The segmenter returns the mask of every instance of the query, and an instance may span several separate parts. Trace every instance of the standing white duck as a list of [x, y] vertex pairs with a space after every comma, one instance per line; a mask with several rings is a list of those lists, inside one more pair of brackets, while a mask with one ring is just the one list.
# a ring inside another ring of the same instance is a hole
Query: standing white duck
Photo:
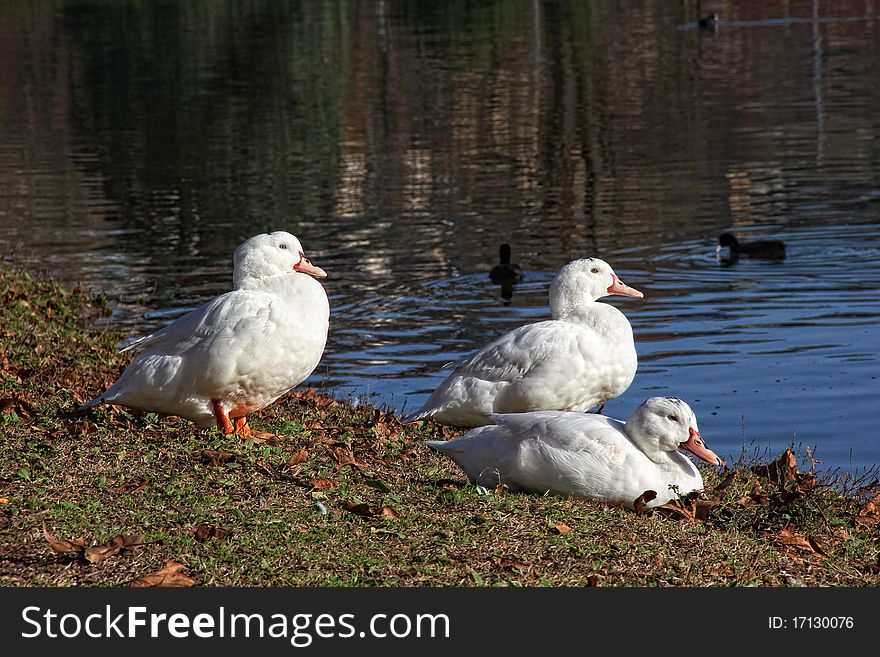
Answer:
[[457, 365], [449, 376], [433, 393], [420, 410], [403, 419], [408, 422], [430, 417], [445, 425], [472, 427], [487, 424], [491, 413], [515, 413], [542, 410], [585, 411], [623, 393], [633, 380], [638, 365], [631, 326], [623, 313], [608, 303], [594, 303], [600, 297], [615, 295], [642, 298], [642, 293], [624, 284], [606, 262], [596, 257], [572, 261], [559, 270], [550, 287], [549, 300], [552, 319], [523, 326], [506, 333]]
[[250, 434], [247, 415], [268, 405], [310, 376], [322, 356], [328, 332], [329, 304], [324, 287], [312, 277], [326, 277], [326, 273], [305, 259], [300, 241], [288, 232], [279, 231], [252, 237], [238, 246], [234, 254], [233, 289], [184, 315], [167, 326], [127, 347], [140, 352], [108, 391], [73, 411], [78, 415], [103, 402], [187, 418], [202, 427], [216, 426], [225, 434], [236, 432], [246, 439]]
[[643, 402], [625, 422], [594, 414], [551, 411], [491, 415], [493, 425], [473, 429], [461, 437], [448, 441], [430, 441], [426, 444], [453, 459], [472, 482], [490, 488], [504, 483], [511, 489], [584, 498], [634, 508], [634, 501], [649, 489], [657, 492], [656, 498], [646, 504], [648, 509], [704, 487], [702, 477], [692, 462], [677, 450], [685, 450], [714, 465], [724, 464], [702, 441], [694, 413], [687, 403], [674, 397], [652, 397]]

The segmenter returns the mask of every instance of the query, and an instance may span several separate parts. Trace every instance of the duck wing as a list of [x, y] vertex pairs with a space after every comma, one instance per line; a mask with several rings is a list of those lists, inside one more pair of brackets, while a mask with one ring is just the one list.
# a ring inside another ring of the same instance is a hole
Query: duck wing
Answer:
[[140, 339], [124, 348], [121, 352], [134, 351], [140, 353], [179, 355], [199, 347], [207, 347], [217, 338], [225, 334], [248, 335], [259, 335], [265, 332], [271, 313], [272, 295], [253, 291], [235, 290], [219, 296], [207, 303], [187, 313], [161, 329]]

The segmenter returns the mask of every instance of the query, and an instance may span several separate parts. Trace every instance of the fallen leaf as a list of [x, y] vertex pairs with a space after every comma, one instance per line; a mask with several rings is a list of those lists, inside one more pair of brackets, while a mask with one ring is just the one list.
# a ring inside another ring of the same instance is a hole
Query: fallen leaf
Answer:
[[569, 534], [572, 530], [572, 528], [566, 524], [561, 522], [557, 522], [550, 529], [551, 533], [557, 533], [555, 534], [565, 535]]
[[787, 547], [802, 551], [807, 553], [824, 557], [827, 555], [814, 539], [808, 538], [795, 532], [790, 527], [779, 531], [773, 538], [774, 542]]
[[714, 566], [710, 568], [706, 571], [708, 575], [718, 576], [725, 577], [735, 577], [735, 571], [727, 565], [720, 565], [718, 566]]
[[225, 537], [229, 534], [228, 530], [213, 525], [203, 524], [199, 523], [196, 527], [194, 533], [194, 538], [200, 542], [204, 542], [210, 539], [217, 539]]
[[69, 540], [65, 539], [58, 539], [48, 532], [44, 523], [43, 528], [45, 537], [55, 551], [68, 554], [80, 554], [84, 552], [85, 548], [85, 538], [81, 537]]
[[381, 516], [388, 517], [397, 518], [398, 516], [397, 512], [392, 508], [387, 506], [383, 506], [380, 513]]
[[168, 560], [165, 566], [159, 570], [133, 580], [130, 584], [131, 587], [190, 587], [196, 584], [196, 581], [183, 572], [188, 570], [186, 566], [172, 560]]
[[377, 515], [376, 511], [366, 503], [356, 503], [350, 500], [344, 500], [341, 507], [346, 511], [360, 516], [369, 517]]
[[502, 568], [516, 572], [528, 573], [532, 571], [532, 566], [528, 564], [503, 558], [497, 560], [497, 565]]
[[267, 444], [271, 446], [278, 446], [282, 444], [284, 437], [274, 433], [268, 432], [264, 432], [253, 429], [252, 428], [247, 438], [253, 440], [254, 443], [261, 444]]
[[289, 467], [293, 467], [307, 460], [309, 456], [309, 452], [305, 448], [301, 448], [299, 451], [294, 454], [288, 459], [287, 464]]
[[825, 557], [829, 556], [825, 549], [821, 545], [816, 538], [808, 534], [807, 538], [808, 542], [815, 552]]
[[681, 520], [695, 520], [695, 505], [684, 505], [678, 500], [674, 500], [658, 506], [654, 507], [654, 511], [666, 517], [670, 517]]
[[734, 470], [725, 477], [723, 481], [718, 484], [714, 489], [714, 491], [720, 491], [724, 490], [731, 485], [736, 478], [737, 474]]
[[143, 535], [128, 535], [120, 534], [104, 544], [87, 548], [84, 552], [85, 559], [91, 563], [97, 563], [109, 557], [117, 554], [124, 549], [135, 547], [143, 544]]
[[634, 509], [637, 514], [641, 514], [645, 512], [647, 508], [647, 503], [657, 498], [657, 494], [656, 491], [650, 490], [646, 490], [637, 498], [633, 502]]
[[706, 520], [711, 509], [719, 503], [717, 500], [695, 500], [694, 505], [694, 517], [698, 520]]
[[208, 464], [217, 466], [236, 461], [236, 455], [230, 452], [213, 450], [214, 449], [206, 449], [201, 452], [201, 460]]
[[774, 483], [783, 484], [797, 481], [799, 472], [797, 466], [797, 460], [791, 448], [787, 448], [777, 460], [767, 465], [756, 465], [751, 468], [752, 472]]
[[363, 464], [359, 463], [350, 447], [343, 445], [337, 445], [328, 448], [338, 463], [340, 468], [349, 465], [353, 465], [359, 467], [365, 467]]
[[859, 524], [874, 525], [880, 523], [880, 487], [878, 487], [874, 494], [864, 505], [859, 511], [856, 520]]
[[[109, 489], [116, 493], [121, 493], [126, 492], [135, 493], [142, 492], [148, 488], [149, 486], [145, 479], [140, 478], [132, 481], [126, 481], [121, 485]], [[110, 483], [109, 478], [107, 483]]]
[[0, 413], [15, 413], [20, 417], [29, 418], [33, 413], [33, 407], [25, 401], [17, 397], [8, 397], [0, 399]]
[[323, 490], [336, 487], [338, 483], [333, 480], [325, 478], [314, 478], [309, 481], [312, 488]]

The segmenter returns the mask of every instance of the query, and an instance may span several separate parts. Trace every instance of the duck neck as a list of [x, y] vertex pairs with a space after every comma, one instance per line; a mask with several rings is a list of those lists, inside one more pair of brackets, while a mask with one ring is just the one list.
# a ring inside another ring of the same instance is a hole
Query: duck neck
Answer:
[[631, 329], [628, 322], [622, 313], [616, 308], [608, 304], [587, 299], [574, 303], [562, 303], [551, 306], [552, 319], [571, 322], [590, 327], [602, 336], [626, 330], [631, 334]]
[[656, 464], [660, 470], [666, 473], [673, 484], [679, 482], [684, 483], [695, 475], [697, 471], [693, 463], [684, 455], [677, 451], [667, 451], [659, 449], [655, 440], [648, 439], [647, 444], [640, 444], [640, 441], [636, 441], [637, 445], [649, 460]]
[[291, 278], [295, 277], [297, 274], [293, 272], [283, 272], [285, 273], [264, 276], [256, 275], [243, 275], [234, 277], [233, 285], [233, 289], [240, 290], [256, 290], [261, 289], [282, 283], [289, 283]]

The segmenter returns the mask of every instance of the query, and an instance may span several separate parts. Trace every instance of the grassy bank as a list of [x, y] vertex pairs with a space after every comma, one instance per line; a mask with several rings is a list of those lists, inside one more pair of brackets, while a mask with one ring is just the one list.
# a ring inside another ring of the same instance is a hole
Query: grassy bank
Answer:
[[470, 586], [793, 586], [876, 586], [880, 581], [879, 509], [866, 501], [876, 492], [854, 481], [817, 479], [790, 454], [768, 468], [738, 463], [730, 473], [703, 469], [708, 489], [701, 497], [643, 514], [584, 501], [495, 491], [488, 494], [468, 484], [453, 464], [424, 447], [421, 441], [455, 434], [432, 423], [402, 426], [394, 416], [374, 407], [342, 403], [312, 390], [301, 390], [250, 418], [253, 427], [269, 435], [250, 442], [195, 428], [187, 421], [105, 407], [84, 418], [65, 418], [64, 411], [100, 392], [119, 375], [127, 361], [113, 346], [122, 336], [88, 330], [87, 316], [105, 311], [97, 300], [34, 276], [0, 267], [0, 584], [5, 586], [171, 584], [183, 585]]

